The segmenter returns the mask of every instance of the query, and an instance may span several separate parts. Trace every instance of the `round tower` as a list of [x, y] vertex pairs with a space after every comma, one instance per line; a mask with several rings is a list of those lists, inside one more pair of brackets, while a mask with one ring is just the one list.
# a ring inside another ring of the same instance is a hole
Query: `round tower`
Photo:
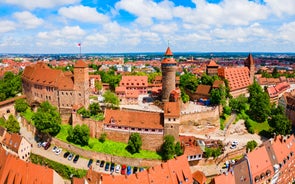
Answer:
[[175, 82], [176, 74], [177, 64], [173, 57], [173, 53], [171, 51], [169, 47], [168, 47], [166, 51], [163, 59], [161, 64], [162, 76], [162, 102], [169, 101], [169, 99], [171, 91], [175, 89]]

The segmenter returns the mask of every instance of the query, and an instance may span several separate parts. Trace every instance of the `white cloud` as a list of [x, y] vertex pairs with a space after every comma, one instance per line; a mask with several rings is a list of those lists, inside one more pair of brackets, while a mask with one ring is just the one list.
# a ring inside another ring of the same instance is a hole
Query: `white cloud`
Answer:
[[122, 0], [118, 2], [115, 5], [116, 10], [124, 10], [141, 18], [141, 17], [148, 18], [155, 18], [161, 20], [169, 20], [173, 18], [171, 8], [173, 8], [174, 4], [170, 1], [166, 0], [162, 1], [159, 3], [154, 2], [150, 0]]
[[18, 21], [18, 22], [26, 28], [32, 29], [30, 28], [35, 28], [43, 24], [43, 20], [37, 17], [31, 13], [27, 11], [22, 11], [24, 12], [17, 12], [13, 14], [15, 15], [13, 15]]
[[94, 45], [103, 46], [107, 44], [108, 40], [108, 38], [104, 35], [100, 33], [96, 33], [91, 35], [86, 36], [85, 41], [86, 39], [86, 44], [89, 45]]
[[284, 14], [295, 15], [295, 1], [293, 0], [264, 0], [265, 2], [270, 8], [274, 14], [278, 16], [282, 16]]
[[85, 34], [85, 31], [83, 30], [78, 26], [74, 26], [70, 27], [71, 26], [66, 26], [60, 30], [54, 30], [50, 32], [39, 32], [37, 35], [38, 38], [42, 39], [53, 40], [53, 41], [59, 39], [65, 39], [76, 40], [80, 40], [82, 36], [86, 35]]
[[295, 43], [295, 22], [289, 22], [291, 23], [283, 24], [279, 29], [279, 34], [278, 38], [282, 39], [286, 41], [293, 42]]
[[14, 22], [6, 20], [2, 21], [0, 21], [0, 33], [3, 33], [15, 30], [16, 28], [16, 24]]
[[161, 23], [162, 24], [153, 24], [155, 25], [151, 26], [151, 30], [159, 33], [167, 33], [171, 34], [177, 31], [178, 29], [178, 27], [176, 23], [165, 24]]
[[11, 4], [23, 7], [27, 9], [44, 8], [51, 8], [63, 5], [66, 5], [78, 3], [81, 1], [79, 0], [3, 0], [4, 3]]
[[104, 15], [97, 12], [95, 8], [91, 8], [86, 6], [80, 5], [78, 6], [73, 6], [60, 8], [58, 12], [59, 12], [59, 14], [67, 18], [75, 20], [82, 22], [100, 23], [104, 23], [108, 21], [109, 19], [108, 17]]

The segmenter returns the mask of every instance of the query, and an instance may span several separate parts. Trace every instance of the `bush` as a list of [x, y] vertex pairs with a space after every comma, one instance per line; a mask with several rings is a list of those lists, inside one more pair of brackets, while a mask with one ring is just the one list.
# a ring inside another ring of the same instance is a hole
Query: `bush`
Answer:
[[229, 115], [230, 115], [232, 110], [231, 111], [231, 107], [227, 106], [226, 106], [224, 107], [223, 108], [223, 113]]
[[106, 139], [107, 135], [106, 133], [102, 133], [99, 138], [99, 142], [104, 143]]
[[249, 150], [250, 150], [250, 152], [256, 148], [257, 146], [257, 142], [254, 140], [250, 141], [248, 141], [246, 145], [246, 149]]

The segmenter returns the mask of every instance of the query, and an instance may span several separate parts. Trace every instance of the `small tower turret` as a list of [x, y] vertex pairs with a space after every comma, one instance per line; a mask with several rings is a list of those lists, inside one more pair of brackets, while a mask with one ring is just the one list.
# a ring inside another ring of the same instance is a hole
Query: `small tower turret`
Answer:
[[169, 99], [171, 91], [175, 89], [175, 82], [176, 74], [177, 64], [173, 57], [173, 53], [171, 51], [169, 46], [166, 51], [163, 59], [161, 64], [162, 74], [162, 101], [165, 102], [169, 101]]
[[252, 54], [249, 54], [247, 58], [244, 63], [245, 66], [248, 67], [249, 71], [250, 83], [251, 85], [254, 81], [255, 69], [255, 64]]

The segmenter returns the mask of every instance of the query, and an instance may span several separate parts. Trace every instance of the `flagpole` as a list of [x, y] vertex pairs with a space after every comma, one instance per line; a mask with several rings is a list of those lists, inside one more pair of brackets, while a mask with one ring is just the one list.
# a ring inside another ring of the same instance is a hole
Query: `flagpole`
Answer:
[[81, 58], [81, 43], [79, 44], [80, 48], [79, 46], [80, 50], [80, 60]]

